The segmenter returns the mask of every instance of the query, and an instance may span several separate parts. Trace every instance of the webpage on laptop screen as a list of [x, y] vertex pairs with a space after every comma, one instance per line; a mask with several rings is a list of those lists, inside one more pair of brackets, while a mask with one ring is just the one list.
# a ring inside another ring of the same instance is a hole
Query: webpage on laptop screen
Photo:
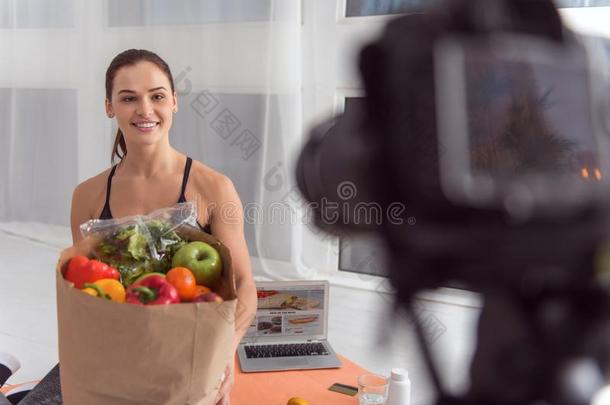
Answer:
[[320, 335], [324, 333], [325, 300], [324, 293], [324, 285], [286, 287], [276, 289], [257, 287], [258, 306], [257, 314], [246, 333], [246, 337], [275, 336]]

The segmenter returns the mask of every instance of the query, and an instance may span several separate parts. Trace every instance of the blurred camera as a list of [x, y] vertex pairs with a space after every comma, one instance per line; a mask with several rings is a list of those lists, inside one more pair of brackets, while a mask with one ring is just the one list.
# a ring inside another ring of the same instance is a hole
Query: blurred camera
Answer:
[[[444, 257], [454, 264], [467, 257], [474, 264], [496, 265], [504, 257], [510, 265], [514, 256], [550, 258], [543, 242], [534, 244], [520, 232], [545, 239], [585, 232], [599, 239], [608, 199], [608, 157], [607, 107], [608, 87], [598, 67], [604, 54], [564, 28], [552, 2], [515, 0], [461, 1], [447, 1], [427, 14], [408, 15], [389, 22], [381, 38], [361, 50], [360, 69], [365, 90], [364, 103], [314, 128], [297, 164], [297, 182], [305, 198], [313, 203], [315, 224], [336, 235], [377, 231], [394, 247], [410, 255], [437, 261]], [[357, 213], [372, 201], [387, 211], [395, 202], [407, 207], [401, 215], [416, 218], [417, 227], [404, 226], [408, 221], [374, 222]], [[472, 278], [456, 270], [442, 271], [428, 283], [419, 275], [418, 288], [438, 285], [452, 279], [477, 285], [483, 280], [476, 271]], [[508, 246], [490, 262], [478, 249], [483, 245], [499, 247], [498, 243]], [[348, 181], [357, 192], [347, 201], [341, 194], [341, 185]], [[322, 208], [338, 203], [349, 208], [337, 212]], [[508, 270], [520, 280], [522, 271]], [[477, 245], [468, 247], [468, 240], [476, 240]]]
[[[482, 293], [485, 304], [479, 326], [479, 340], [471, 371], [472, 387], [467, 400], [450, 403], [492, 403], [523, 404], [538, 400], [556, 404], [585, 404], [607, 378], [610, 353], [608, 269], [599, 258], [607, 256], [609, 151], [607, 125], [608, 87], [599, 68], [604, 55], [595, 43], [566, 30], [551, 0], [458, 0], [442, 2], [428, 13], [403, 16], [388, 23], [381, 37], [361, 50], [359, 66], [365, 91], [364, 104], [314, 128], [297, 164], [297, 183], [304, 197], [318, 207], [333, 203], [350, 204], [338, 214], [319, 208], [313, 213], [317, 225], [338, 236], [371, 231], [383, 237], [388, 255], [388, 275], [396, 292], [396, 301], [408, 310], [415, 292], [456, 282]], [[359, 220], [358, 209], [372, 201], [386, 209], [398, 201], [407, 208], [402, 215], [418, 219], [415, 227], [399, 221], [376, 223]], [[590, 361], [596, 379], [586, 390], [577, 384], [583, 380], [573, 365]], [[502, 319], [516, 320], [514, 324], [501, 326], [521, 333], [499, 339], [496, 332]], [[341, 195], [341, 185], [348, 181], [357, 191], [347, 203]], [[441, 404], [450, 397], [435, 378]], [[426, 355], [434, 377], [434, 366]]]

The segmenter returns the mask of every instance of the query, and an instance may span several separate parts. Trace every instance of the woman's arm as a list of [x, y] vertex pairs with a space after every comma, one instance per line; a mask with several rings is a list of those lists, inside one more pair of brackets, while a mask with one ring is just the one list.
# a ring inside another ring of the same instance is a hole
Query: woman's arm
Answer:
[[74, 189], [72, 197], [70, 221], [71, 219], [71, 228], [73, 243], [76, 244], [82, 237], [80, 230], [80, 225], [90, 219], [89, 210], [89, 205], [86, 198], [88, 194], [86, 189], [87, 187], [85, 183], [81, 183]]
[[[226, 176], [219, 176], [216, 182], [214, 207], [212, 207], [211, 224], [212, 233], [216, 237], [230, 249], [235, 278], [237, 294], [237, 307], [235, 321], [236, 332], [232, 347], [234, 353], [237, 349], [242, 338], [247, 330], [256, 311], [257, 301], [256, 289], [252, 274], [250, 258], [244, 235], [244, 222], [243, 207], [233, 184]], [[216, 405], [229, 405], [230, 391], [234, 383], [233, 367], [234, 361], [233, 355], [227, 364], [221, 385], [218, 392]]]
[[250, 258], [244, 235], [244, 217], [242, 204], [231, 180], [225, 176], [221, 176], [217, 182], [217, 194], [212, 211], [211, 222], [212, 234], [230, 249], [235, 278], [238, 302], [235, 322], [236, 332], [232, 349], [237, 350], [239, 344], [256, 312], [257, 306], [256, 288], [252, 274]]

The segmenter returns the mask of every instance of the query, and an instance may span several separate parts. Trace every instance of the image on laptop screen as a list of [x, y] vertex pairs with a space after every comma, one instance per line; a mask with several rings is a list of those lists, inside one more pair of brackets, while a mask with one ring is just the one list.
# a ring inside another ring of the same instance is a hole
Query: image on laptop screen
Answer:
[[297, 285], [293, 287], [284, 287], [276, 289], [257, 286], [258, 308], [255, 317], [244, 337], [277, 336], [322, 335], [324, 331], [325, 319], [325, 287], [323, 283], [319, 285]]

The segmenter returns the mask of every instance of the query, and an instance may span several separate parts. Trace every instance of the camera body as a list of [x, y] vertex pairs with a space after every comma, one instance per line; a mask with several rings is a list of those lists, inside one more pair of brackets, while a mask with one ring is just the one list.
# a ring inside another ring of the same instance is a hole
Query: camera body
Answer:
[[[606, 380], [610, 358], [610, 297], [604, 260], [608, 235], [608, 141], [600, 111], [603, 84], [590, 51], [563, 25], [551, 0], [448, 0], [429, 13], [404, 16], [390, 22], [381, 37], [361, 51], [360, 69], [365, 89], [364, 110], [353, 110], [313, 129], [297, 165], [297, 182], [306, 200], [318, 203], [323, 199], [344, 203], [338, 191], [342, 182], [351, 181], [359, 193], [349, 201], [354, 212], [359, 204], [374, 201], [386, 210], [398, 201], [407, 208], [401, 215], [417, 218], [417, 226], [406, 226], [407, 221], [363, 223], [349, 210], [331, 221], [323, 211], [313, 212], [317, 225], [337, 235], [371, 232], [381, 235], [388, 253], [388, 276], [396, 291], [396, 302], [408, 311], [413, 297], [419, 290], [457, 283], [482, 293], [485, 303], [479, 325], [479, 339], [471, 370], [471, 391], [459, 400], [445, 392], [428, 355], [429, 364], [439, 395], [439, 403], [522, 404], [537, 400], [555, 404], [585, 404]], [[597, 380], [584, 390], [577, 384], [582, 378], [580, 364], [590, 365]], [[510, 331], [500, 338], [496, 334], [499, 327]]]

